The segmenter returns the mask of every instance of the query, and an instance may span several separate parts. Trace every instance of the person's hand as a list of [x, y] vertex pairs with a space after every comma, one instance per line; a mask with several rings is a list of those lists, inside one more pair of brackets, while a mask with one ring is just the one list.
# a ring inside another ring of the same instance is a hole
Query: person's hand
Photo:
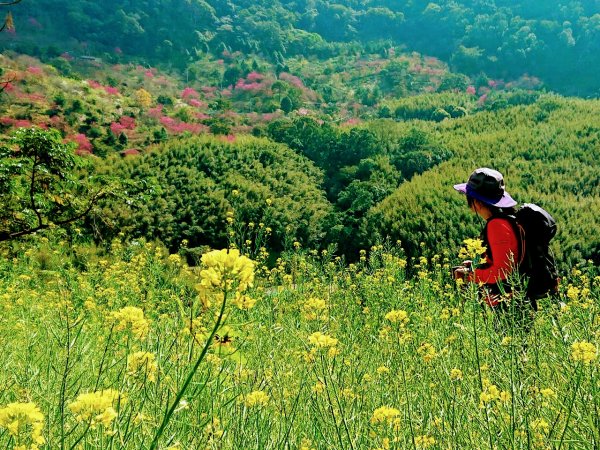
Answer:
[[464, 279], [468, 278], [468, 277], [470, 270], [468, 267], [462, 266], [457, 266], [453, 271], [453, 278], [456, 279]]

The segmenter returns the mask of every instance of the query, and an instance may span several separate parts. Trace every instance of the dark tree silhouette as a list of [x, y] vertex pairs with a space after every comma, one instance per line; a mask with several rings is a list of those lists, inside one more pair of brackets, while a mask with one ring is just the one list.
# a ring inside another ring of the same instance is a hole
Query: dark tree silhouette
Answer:
[[[12, 15], [10, 11], [9, 11], [0, 29], [0, 32], [4, 31], [5, 29], [9, 30], [13, 30], [14, 29], [14, 25]], [[19, 3], [23, 0], [10, 0], [12, 1], [8, 1], [0, 2], [0, 7], [5, 7], [14, 5]]]

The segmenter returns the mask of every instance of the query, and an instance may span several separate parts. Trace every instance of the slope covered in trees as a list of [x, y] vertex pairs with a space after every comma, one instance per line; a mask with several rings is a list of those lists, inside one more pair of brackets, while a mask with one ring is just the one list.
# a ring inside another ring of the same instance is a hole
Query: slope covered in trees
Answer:
[[220, 247], [227, 246], [231, 231], [243, 228], [248, 238], [254, 241], [258, 233], [264, 245], [275, 250], [281, 249], [286, 239], [299, 240], [312, 247], [320, 246], [325, 234], [325, 225], [332, 210], [321, 190], [322, 173], [307, 160], [284, 146], [261, 139], [246, 137], [236, 139], [201, 137], [195, 137], [161, 144], [142, 157], [105, 164], [103, 170], [144, 185], [145, 203], [130, 210], [123, 208], [106, 212], [109, 219], [106, 224], [128, 235], [162, 240], [171, 250], [178, 250], [185, 239], [184, 247]]
[[[452, 189], [452, 185], [466, 180], [473, 169], [482, 166], [492, 166], [505, 174], [507, 189], [521, 203], [534, 202], [549, 210], [557, 220], [560, 229], [553, 245], [558, 257], [563, 263], [589, 259], [600, 262], [600, 224], [597, 218], [597, 212], [600, 205], [600, 170], [598, 157], [600, 150], [600, 102], [544, 96], [534, 104], [485, 113], [454, 121], [447, 121], [430, 128], [455, 156], [451, 159], [400, 186], [398, 190], [370, 212], [369, 223], [383, 235], [402, 240], [409, 251], [414, 254], [421, 241], [434, 252], [453, 247], [464, 237], [478, 235], [481, 225], [466, 206], [465, 199]], [[383, 139], [394, 141], [403, 135], [406, 125], [383, 122], [368, 127]]]
[[[579, 101], [541, 94], [542, 81], [531, 75], [540, 75], [548, 87], [561, 78], [559, 89], [594, 95], [596, 79], [587, 77], [597, 66], [593, 49], [596, 11], [591, 3], [571, 2], [567, 9], [558, 1], [552, 9], [531, 3], [512, 5], [505, 2], [373, 2], [277, 1], [272, 2], [149, 0], [135, 3], [113, 0], [100, 4], [85, 1], [48, 3], [44, 0], [29, 0], [13, 7], [17, 32], [0, 35], [6, 47], [36, 54], [40, 59], [5, 51], [0, 60], [5, 89], [0, 100], [0, 132], [31, 125], [58, 129], [65, 140], [77, 143], [78, 153], [116, 160], [115, 154], [135, 157], [122, 163], [97, 163], [135, 181], [149, 181], [149, 201], [137, 212], [116, 207], [108, 216], [107, 235], [120, 228], [151, 239], [162, 238], [172, 250], [186, 240], [193, 246], [224, 244], [227, 239], [227, 215], [234, 200], [224, 193], [236, 191], [243, 204], [238, 223], [263, 223], [263, 202], [271, 196], [282, 216], [273, 219], [268, 244], [279, 250], [290, 237], [309, 247], [335, 244], [347, 256], [388, 236], [402, 241], [411, 255], [422, 241], [435, 252], [455, 247], [463, 237], [477, 234], [477, 226], [457, 195], [445, 188], [466, 177], [473, 167], [487, 165], [504, 171], [519, 200], [538, 202], [553, 212], [561, 224], [556, 250], [567, 260], [598, 258], [597, 228], [590, 212], [598, 199], [597, 132], [593, 125], [598, 107], [595, 101]], [[577, 48], [561, 49], [554, 32], [560, 20], [561, 29], [569, 26]], [[548, 69], [543, 63], [549, 55], [567, 62]], [[210, 154], [208, 169], [198, 162], [198, 154]], [[417, 48], [442, 59], [405, 51]]]
[[241, 0], [192, 1], [180, 0], [107, 1], [27, 0], [14, 9], [17, 32], [3, 36], [3, 44], [26, 53], [36, 53], [52, 57], [68, 51], [118, 60], [124, 56], [131, 56], [184, 69], [201, 54], [240, 51], [246, 54], [263, 54], [285, 71], [287, 58], [299, 55], [311, 56], [322, 59], [343, 53], [386, 51], [395, 45], [441, 58], [459, 72], [474, 75], [484, 73], [493, 78], [514, 79], [526, 74], [541, 78], [551, 89], [569, 94], [598, 96], [600, 88], [596, 76], [600, 63], [600, 5], [597, 0], [579, 1], [564, 0], [513, 2], [501, 0], [482, 2], [473, 0], [405, 1], [387, 0], [365, 1], [319, 0], [252, 2]]
[[[593, 124], [600, 120], [599, 101], [567, 99], [545, 94], [532, 103], [483, 111], [467, 117], [434, 121], [395, 122], [388, 119], [376, 120], [354, 128], [336, 127], [307, 118], [274, 122], [264, 131], [269, 138], [229, 137], [214, 138], [198, 137], [164, 143], [141, 158], [128, 158], [108, 165], [110, 172], [134, 181], [148, 183], [148, 199], [141, 209], [128, 212], [118, 208], [110, 214], [118, 229], [151, 239], [160, 238], [172, 249], [178, 249], [184, 239], [193, 247], [205, 245], [224, 245], [229, 231], [228, 214], [235, 213], [231, 220], [251, 234], [258, 232], [258, 223], [273, 230], [263, 241], [272, 250], [282, 249], [297, 240], [302, 246], [326, 248], [331, 243], [351, 259], [357, 257], [358, 251], [387, 239], [400, 240], [408, 255], [454, 253], [464, 238], [478, 236], [482, 226], [466, 206], [465, 199], [452, 189], [452, 185], [465, 180], [475, 167], [490, 166], [504, 172], [509, 191], [520, 203], [533, 202], [551, 211], [559, 225], [559, 233], [553, 244], [559, 261], [564, 264], [590, 259], [600, 263], [600, 230], [596, 215], [600, 200], [600, 170], [598, 160], [600, 129]], [[246, 228], [251, 222], [257, 229]]]

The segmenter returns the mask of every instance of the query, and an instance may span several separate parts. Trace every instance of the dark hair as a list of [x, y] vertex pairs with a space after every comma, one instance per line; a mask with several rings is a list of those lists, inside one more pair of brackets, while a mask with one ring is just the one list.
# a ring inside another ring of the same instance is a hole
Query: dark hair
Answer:
[[[502, 208], [483, 202], [489, 208], [491, 212], [493, 217], [505, 215], [516, 215], [516, 207], [508, 207]], [[469, 207], [472, 207], [475, 201], [475, 198], [467, 194], [467, 202]]]
[[470, 209], [473, 206], [474, 202], [474, 197], [471, 196], [467, 194], [466, 196], [467, 200], [467, 203]]

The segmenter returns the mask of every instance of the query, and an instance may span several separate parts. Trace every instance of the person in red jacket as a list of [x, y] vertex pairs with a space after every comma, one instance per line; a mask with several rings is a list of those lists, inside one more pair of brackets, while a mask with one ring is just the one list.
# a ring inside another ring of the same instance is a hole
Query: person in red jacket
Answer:
[[454, 189], [466, 195], [468, 204], [471, 210], [485, 220], [486, 224], [481, 236], [486, 248], [485, 262], [477, 267], [471, 267], [470, 262], [466, 261], [462, 266], [455, 270], [454, 277], [464, 279], [484, 286], [484, 300], [489, 306], [496, 308], [501, 302], [501, 294], [511, 293], [511, 286], [507, 281], [523, 255], [522, 245], [523, 241], [521, 231], [514, 218], [516, 202], [506, 191], [502, 174], [495, 170], [487, 168], [478, 168], [470, 176], [467, 182], [455, 185]]

